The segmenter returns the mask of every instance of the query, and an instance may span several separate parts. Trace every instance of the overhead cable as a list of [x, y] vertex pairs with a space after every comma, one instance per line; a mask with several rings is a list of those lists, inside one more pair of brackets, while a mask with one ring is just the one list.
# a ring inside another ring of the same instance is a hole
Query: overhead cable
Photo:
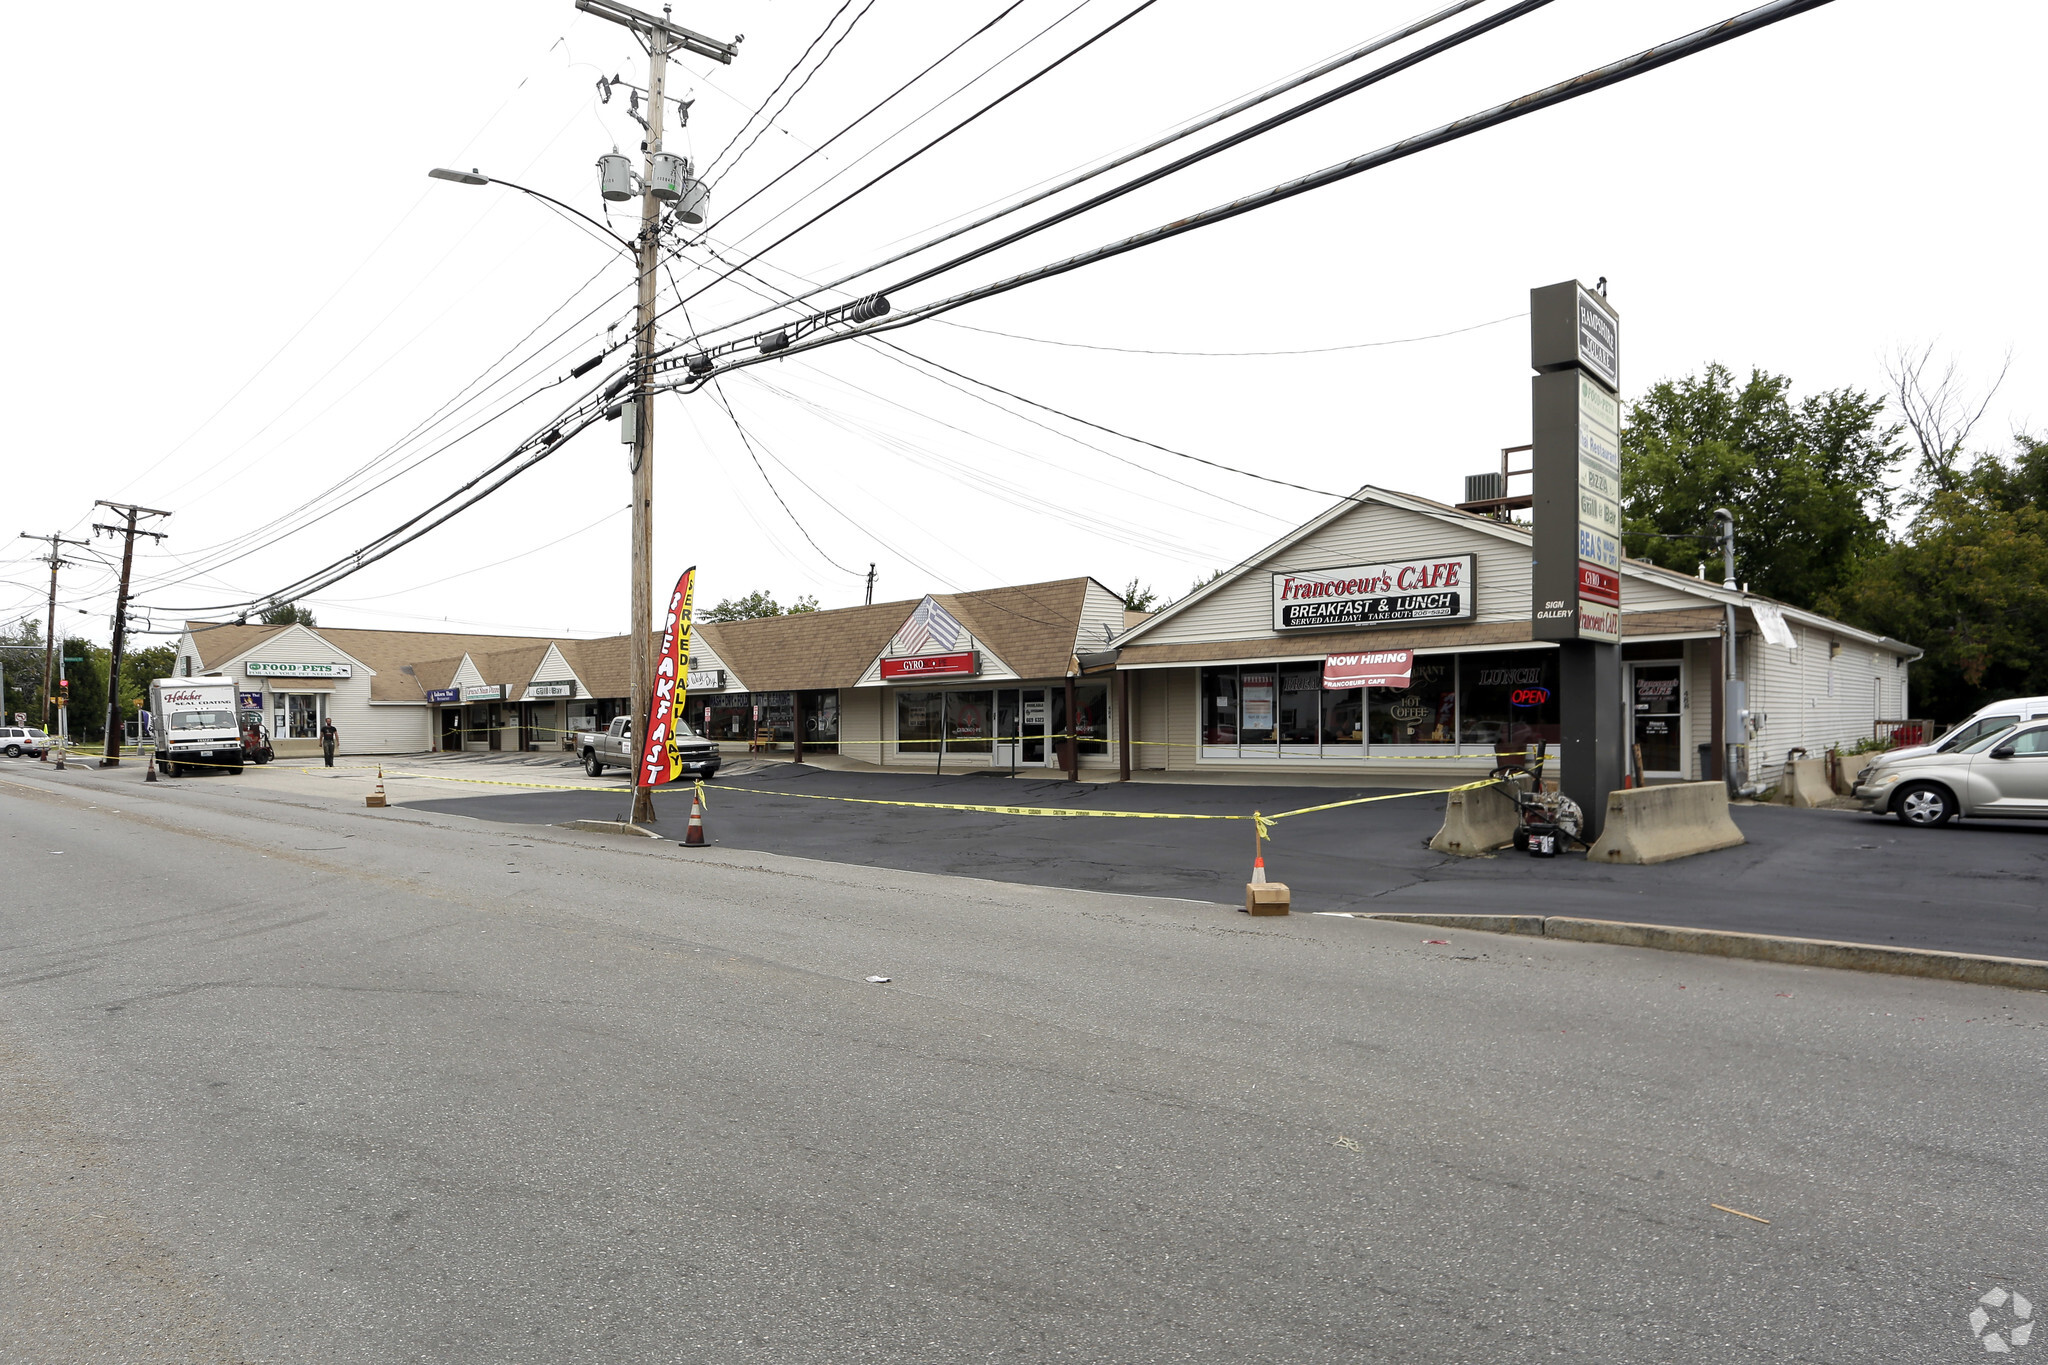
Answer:
[[[809, 298], [949, 241], [1074, 187], [1246, 111], [1485, 2], [1481, 0], [1458, 0], [1450, 5], [1401, 28], [1354, 47], [1288, 79], [1266, 87], [1120, 155], [898, 253], [816, 287], [797, 298]], [[766, 310], [725, 325], [733, 328], [767, 314]], [[722, 222], [743, 205], [737, 205], [720, 217]]]
[[[689, 392], [714, 375], [864, 335], [901, 328], [975, 302], [1117, 257], [1272, 205], [1633, 78], [1825, 4], [1831, 0], [1774, 0], [1717, 24], [1368, 153], [1080, 253], [921, 305], [870, 326], [811, 336], [772, 353], [734, 353], [668, 387]], [[659, 368], [673, 370], [680, 362], [671, 362]]]

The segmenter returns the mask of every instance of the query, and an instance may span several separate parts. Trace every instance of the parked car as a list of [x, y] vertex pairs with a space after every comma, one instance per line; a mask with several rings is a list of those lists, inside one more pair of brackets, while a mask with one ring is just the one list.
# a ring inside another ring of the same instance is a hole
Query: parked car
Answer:
[[9, 757], [43, 757], [50, 747], [50, 737], [40, 729], [14, 726], [0, 727], [0, 752]]
[[1953, 750], [1884, 755], [1864, 773], [1853, 793], [1872, 814], [1892, 814], [1908, 826], [1939, 827], [1957, 817], [2048, 819], [2048, 721], [2032, 721], [1999, 729]]
[[[616, 717], [603, 732], [586, 732], [578, 735], [579, 751], [586, 773], [594, 777], [602, 774], [606, 767], [632, 768], [638, 762], [638, 754], [631, 740], [631, 721], [629, 717]], [[685, 723], [678, 721], [678, 748], [681, 754], [685, 771], [706, 778], [713, 777], [721, 764], [717, 745], [698, 736]]]
[[1984, 706], [1931, 744], [1905, 747], [1889, 751], [1889, 756], [1896, 758], [1915, 757], [1934, 752], [1953, 752], [2023, 721], [2048, 719], [2048, 696], [2007, 699]]

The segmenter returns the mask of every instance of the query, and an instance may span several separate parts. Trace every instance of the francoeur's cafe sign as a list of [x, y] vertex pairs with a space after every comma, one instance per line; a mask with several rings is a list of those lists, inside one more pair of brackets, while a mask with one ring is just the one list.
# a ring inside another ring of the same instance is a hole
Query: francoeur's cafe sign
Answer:
[[1387, 625], [1422, 621], [1447, 623], [1475, 618], [1474, 556], [1469, 554], [1271, 574], [1274, 630]]

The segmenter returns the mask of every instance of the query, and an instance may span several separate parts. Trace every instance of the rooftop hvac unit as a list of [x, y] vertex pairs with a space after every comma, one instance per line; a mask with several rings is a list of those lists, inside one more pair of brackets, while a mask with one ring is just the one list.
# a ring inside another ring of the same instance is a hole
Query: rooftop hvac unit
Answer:
[[1472, 503], [1506, 497], [1505, 478], [1497, 470], [1484, 473], [1465, 476], [1465, 503]]

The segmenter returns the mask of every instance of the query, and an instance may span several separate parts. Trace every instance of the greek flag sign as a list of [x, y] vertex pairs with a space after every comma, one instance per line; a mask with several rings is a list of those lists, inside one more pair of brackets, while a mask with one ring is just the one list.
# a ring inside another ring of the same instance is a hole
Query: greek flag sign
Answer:
[[661, 655], [654, 676], [650, 722], [644, 742], [638, 777], [640, 786], [659, 786], [680, 778], [683, 766], [675, 742], [684, 713], [687, 684], [685, 668], [689, 653], [695, 566], [682, 573], [671, 596], [664, 623]]

